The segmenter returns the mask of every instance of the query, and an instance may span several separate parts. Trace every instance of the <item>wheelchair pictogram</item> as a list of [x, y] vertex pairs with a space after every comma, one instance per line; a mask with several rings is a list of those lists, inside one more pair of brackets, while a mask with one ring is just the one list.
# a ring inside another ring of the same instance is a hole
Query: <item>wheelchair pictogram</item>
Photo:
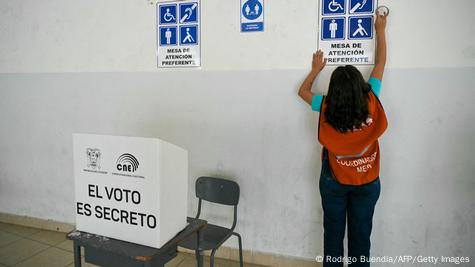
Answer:
[[175, 5], [161, 5], [160, 8], [160, 20], [160, 24], [173, 24], [177, 22], [177, 6]]
[[335, 12], [339, 11], [339, 10], [343, 11], [344, 10], [342, 5], [334, 0], [333, 0], [329, 3], [328, 7], [330, 11]]
[[327, 15], [344, 14], [346, 13], [346, 1], [344, 0], [323, 0], [323, 5], [322, 9], [323, 11], [323, 15]]

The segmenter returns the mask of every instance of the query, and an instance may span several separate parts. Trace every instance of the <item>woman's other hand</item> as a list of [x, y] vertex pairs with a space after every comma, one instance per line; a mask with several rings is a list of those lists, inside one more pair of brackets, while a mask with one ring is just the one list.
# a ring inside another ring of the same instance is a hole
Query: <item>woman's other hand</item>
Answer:
[[327, 60], [323, 55], [323, 51], [319, 50], [317, 52], [313, 53], [312, 68], [312, 72], [316, 73], [318, 74], [325, 66], [327, 62]]

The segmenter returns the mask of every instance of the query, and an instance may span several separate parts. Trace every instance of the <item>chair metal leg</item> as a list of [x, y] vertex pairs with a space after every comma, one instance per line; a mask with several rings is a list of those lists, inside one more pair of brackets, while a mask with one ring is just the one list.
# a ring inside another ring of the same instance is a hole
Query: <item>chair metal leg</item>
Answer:
[[214, 257], [216, 250], [216, 248], [212, 249], [212, 251], [210, 257], [210, 267], [214, 267]]
[[197, 264], [198, 267], [203, 267], [203, 256], [201, 251], [197, 250], [195, 250], [195, 252]]
[[233, 231], [233, 235], [237, 236], [238, 240], [239, 248], [240, 266], [241, 267], [243, 267], [243, 263], [242, 246], [242, 241], [241, 237], [238, 233], [234, 233]]
[[203, 253], [200, 249], [201, 231], [198, 231], [196, 236], [197, 238], [197, 246], [195, 252], [197, 263], [197, 267], [203, 267]]

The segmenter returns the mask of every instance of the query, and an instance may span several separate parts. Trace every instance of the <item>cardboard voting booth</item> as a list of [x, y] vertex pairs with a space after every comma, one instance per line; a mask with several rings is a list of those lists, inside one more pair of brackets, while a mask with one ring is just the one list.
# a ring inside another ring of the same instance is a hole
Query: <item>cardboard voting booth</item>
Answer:
[[153, 247], [158, 248], [162, 246], [186, 226], [187, 207], [188, 155], [186, 150], [174, 145], [158, 139], [84, 134], [73, 134], [74, 151], [75, 198], [76, 226], [77, 230]]

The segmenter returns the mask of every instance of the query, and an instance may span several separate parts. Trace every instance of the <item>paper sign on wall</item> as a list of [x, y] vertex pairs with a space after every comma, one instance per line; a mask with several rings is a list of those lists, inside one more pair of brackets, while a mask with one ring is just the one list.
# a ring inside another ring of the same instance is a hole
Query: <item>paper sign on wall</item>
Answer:
[[374, 64], [375, 37], [374, 28], [375, 12], [377, 4], [377, 0], [320, 0], [319, 5], [319, 26], [318, 49], [321, 49], [328, 60], [327, 65], [341, 65], [348, 64], [365, 65]]
[[264, 31], [264, 0], [240, 0], [241, 2], [240, 14], [241, 18], [241, 32], [249, 32]]
[[182, 1], [175, 1], [161, 2], [157, 3], [157, 8], [156, 12], [157, 16], [157, 67], [162, 68], [191, 67], [197, 67], [201, 66], [201, 38], [200, 34], [201, 30], [200, 23], [200, 0], [184, 0]]

